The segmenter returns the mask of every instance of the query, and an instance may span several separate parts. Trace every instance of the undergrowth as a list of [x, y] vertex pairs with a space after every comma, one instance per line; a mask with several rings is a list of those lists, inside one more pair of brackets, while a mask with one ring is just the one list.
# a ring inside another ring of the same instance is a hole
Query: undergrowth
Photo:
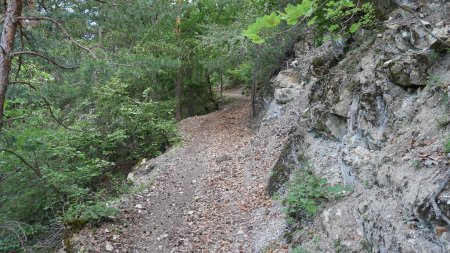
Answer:
[[330, 185], [327, 179], [315, 175], [310, 166], [306, 166], [296, 171], [291, 182], [287, 185], [287, 196], [281, 201], [285, 207], [285, 211], [289, 216], [291, 218], [298, 219], [303, 216], [308, 215], [314, 215], [322, 204], [328, 200], [339, 198], [343, 196], [352, 189], [341, 184]]

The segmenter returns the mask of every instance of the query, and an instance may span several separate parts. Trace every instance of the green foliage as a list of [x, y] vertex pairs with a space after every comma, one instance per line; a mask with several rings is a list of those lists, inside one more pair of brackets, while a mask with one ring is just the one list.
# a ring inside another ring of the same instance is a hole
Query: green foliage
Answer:
[[290, 253], [309, 253], [309, 251], [300, 246], [297, 246], [297, 247], [291, 250]]
[[29, 225], [20, 222], [14, 221], [0, 223], [0, 252], [22, 252], [22, 243], [18, 238], [23, 241], [25, 238], [30, 237], [37, 233], [39, 228], [36, 229]]
[[445, 86], [445, 82], [443, 80], [441, 76], [435, 75], [428, 75], [426, 79], [426, 84], [430, 86], [434, 86], [441, 87]]
[[344, 253], [351, 252], [350, 248], [347, 246], [343, 245], [340, 239], [336, 240], [334, 240], [334, 244], [335, 250], [336, 253]]
[[[30, 241], [45, 234], [51, 225], [57, 223], [77, 228], [91, 222], [97, 223], [115, 212], [105, 204], [123, 191], [124, 179], [132, 167], [142, 158], [151, 158], [159, 155], [178, 141], [176, 122], [174, 118], [175, 84], [181, 79], [183, 94], [181, 99], [183, 117], [205, 113], [215, 109], [216, 96], [213, 91], [222, 77], [233, 84], [249, 84], [253, 78], [266, 78], [270, 73], [253, 76], [254, 68], [274, 70], [284, 50], [275, 47], [261, 50], [266, 56], [257, 59], [257, 52], [241, 35], [241, 31], [257, 17], [280, 6], [278, 1], [251, 0], [242, 2], [221, 0], [185, 1], [180, 10], [167, 1], [118, 1], [102, 3], [93, 0], [81, 1], [62, 1], [51, 0], [43, 2], [33, 16], [43, 16], [57, 20], [78, 43], [90, 49], [90, 53], [71, 43], [58, 26], [44, 20], [23, 29], [23, 51], [37, 51], [63, 65], [79, 67], [72, 71], [64, 71], [39, 58], [28, 57], [14, 58], [11, 80], [24, 80], [24, 84], [9, 85], [5, 117], [7, 121], [0, 135], [0, 224], [16, 221], [29, 225], [35, 231], [27, 236]], [[278, 26], [281, 20], [276, 14], [261, 18], [262, 25], [269, 28]], [[1, 245], [6, 239], [15, 249], [20, 246], [15, 232], [0, 234]], [[175, 19], [182, 15], [179, 35], [174, 32]], [[253, 64], [255, 58], [260, 62]]]
[[450, 153], [450, 134], [449, 136], [448, 134], [447, 139], [444, 143], [444, 152], [446, 153]]
[[310, 168], [306, 167], [307, 168], [300, 169], [295, 172], [292, 182], [289, 183], [287, 189], [287, 195], [282, 202], [286, 207], [286, 213], [291, 217], [298, 218], [303, 214], [312, 215], [316, 213], [321, 203], [327, 200], [338, 198], [344, 196], [345, 192], [348, 192], [352, 189], [339, 184], [333, 186], [329, 185], [326, 179], [316, 176]]
[[259, 33], [265, 29], [267, 29], [275, 27], [281, 23], [281, 17], [276, 14], [277, 13], [273, 13], [269, 15], [267, 15], [257, 19], [254, 24], [250, 25], [247, 29], [248, 30], [244, 30], [242, 34], [247, 37], [253, 42], [257, 44], [263, 44], [265, 40], [259, 36]]
[[82, 228], [87, 223], [99, 222], [103, 219], [113, 216], [118, 212], [115, 208], [109, 207], [104, 203], [95, 201], [87, 201], [80, 204], [70, 206], [67, 210], [66, 209], [62, 218], [64, 223], [69, 225], [76, 229]]
[[227, 73], [231, 81], [231, 85], [233, 86], [240, 85], [242, 84], [246, 86], [249, 85], [252, 79], [252, 72], [253, 66], [249, 63], [251, 62], [246, 62], [239, 65], [235, 68], [231, 69], [228, 70]]
[[316, 41], [321, 43], [327, 38], [333, 38], [351, 35], [357, 32], [360, 28], [372, 25], [375, 18], [375, 11], [372, 3], [366, 3], [358, 6], [350, 0], [339, 0], [335, 1], [331, 0], [324, 1], [312, 0], [304, 0], [295, 6], [290, 4], [285, 8], [283, 12], [275, 12], [258, 19], [245, 30], [241, 33], [254, 43], [261, 44], [265, 42], [262, 34], [269, 29], [279, 25], [281, 20], [285, 21], [288, 26], [296, 26], [302, 24], [304, 20], [307, 26], [313, 26], [316, 34]]

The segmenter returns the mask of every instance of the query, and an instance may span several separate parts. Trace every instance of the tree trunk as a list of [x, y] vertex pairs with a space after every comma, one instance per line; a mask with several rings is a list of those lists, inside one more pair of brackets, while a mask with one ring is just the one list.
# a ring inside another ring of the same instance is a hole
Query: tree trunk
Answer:
[[189, 99], [187, 107], [189, 117], [190, 117], [194, 116], [195, 112], [195, 99], [194, 90], [192, 84], [187, 87], [188, 91], [188, 95]]
[[[181, 78], [182, 80], [182, 67], [180, 67], [180, 69], [177, 74], [176, 81], [175, 93], [176, 97], [176, 102], [175, 117], [178, 121], [182, 119], [182, 92], [183, 84]], [[181, 8], [183, 1], [184, 0], [178, 0], [179, 15], [177, 16], [176, 21], [175, 28], [176, 36], [179, 37], [181, 32], [180, 30], [181, 18], [180, 19], [181, 12]]]
[[222, 107], [224, 103], [223, 90], [224, 83], [223, 78], [223, 74], [224, 73], [220, 72], [220, 97], [219, 102], [220, 100], [220, 106]]
[[257, 91], [257, 74], [255, 70], [253, 72], [251, 95], [252, 111], [252, 116], [254, 119], [257, 115], [256, 101]]
[[176, 86], [175, 90], [176, 96], [176, 106], [175, 117], [178, 121], [182, 119], [182, 104], [181, 106], [182, 100], [182, 82], [181, 77], [182, 79], [181, 70], [178, 71], [176, 78]]
[[3, 127], [4, 109], [7, 89], [8, 87], [11, 68], [11, 64], [12, 58], [11, 53], [13, 52], [16, 32], [17, 30], [17, 22], [16, 18], [20, 16], [22, 11], [22, 0], [9, 0], [7, 5], [7, 9], [4, 17], [3, 28], [0, 43], [1, 50], [0, 55], [0, 131]]

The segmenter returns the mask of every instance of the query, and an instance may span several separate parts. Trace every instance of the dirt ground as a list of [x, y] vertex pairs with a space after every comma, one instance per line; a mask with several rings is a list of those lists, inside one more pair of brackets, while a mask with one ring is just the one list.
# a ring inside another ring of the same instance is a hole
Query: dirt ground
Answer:
[[276, 162], [283, 138], [279, 138], [268, 132], [263, 135], [272, 136], [272, 140], [256, 135], [258, 131], [250, 129], [250, 99], [241, 95], [238, 89], [225, 94], [229, 101], [223, 109], [207, 115], [188, 118], [179, 123], [184, 142], [181, 146], [172, 149], [160, 157], [141, 164], [134, 174], [132, 180], [143, 189], [137, 193], [124, 197], [117, 205], [120, 211], [116, 222], [104, 224], [98, 228], [85, 229], [73, 238], [77, 249], [89, 252], [256, 252], [273, 248], [270, 252], [285, 252], [283, 246], [269, 245], [278, 241], [284, 230], [284, 220], [280, 206], [267, 195], [266, 190], [267, 182], [272, 166]]

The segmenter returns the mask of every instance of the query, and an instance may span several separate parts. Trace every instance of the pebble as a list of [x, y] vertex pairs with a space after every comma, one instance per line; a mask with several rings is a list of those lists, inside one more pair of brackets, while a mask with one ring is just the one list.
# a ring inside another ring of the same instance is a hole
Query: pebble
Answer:
[[110, 243], [107, 243], [105, 247], [105, 250], [109, 252], [111, 252], [115, 249], [114, 248]]

